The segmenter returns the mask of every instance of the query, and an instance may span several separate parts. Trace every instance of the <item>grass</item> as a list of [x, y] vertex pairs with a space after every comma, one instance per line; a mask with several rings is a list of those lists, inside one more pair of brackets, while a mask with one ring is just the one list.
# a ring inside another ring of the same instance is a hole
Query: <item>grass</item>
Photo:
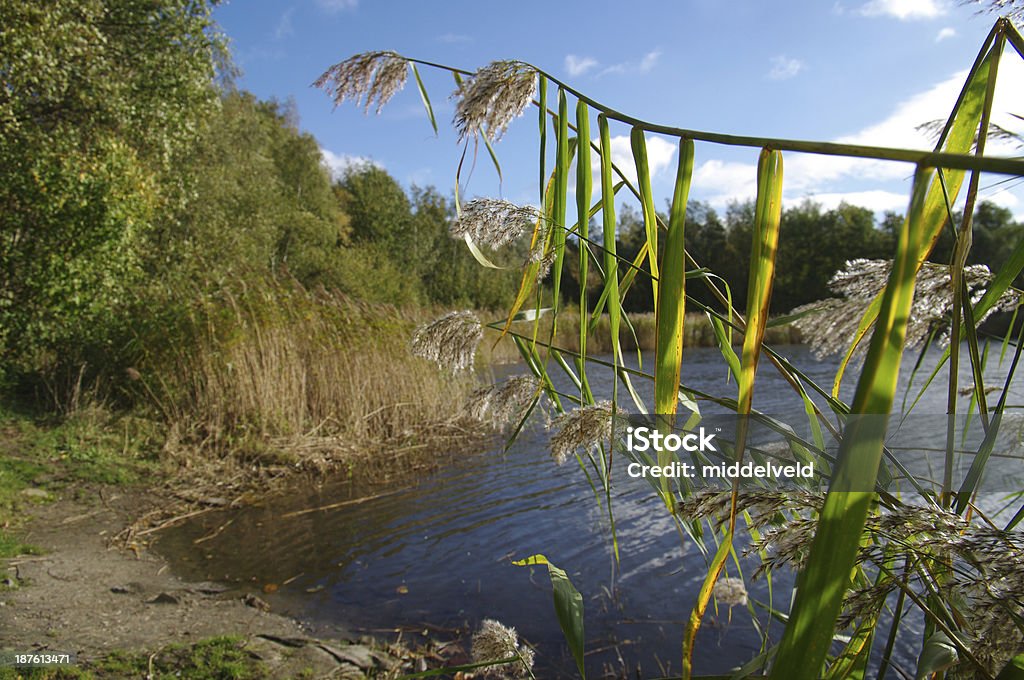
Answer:
[[191, 645], [171, 645], [152, 654], [114, 651], [96, 660], [72, 667], [26, 668], [16, 671], [10, 668], [0, 669], [0, 680], [88, 680], [108, 678], [152, 678], [156, 680], [182, 679], [187, 680], [260, 680], [271, 677], [263, 664], [245, 651], [245, 639], [237, 636], [220, 636], [202, 640]]
[[0, 427], [4, 440], [0, 454], [0, 558], [36, 552], [36, 548], [18, 540], [18, 530], [30, 513], [31, 507], [70, 493], [77, 498], [88, 496], [90, 485], [103, 484], [131, 485], [148, 478], [158, 467], [157, 456], [162, 438], [161, 426], [153, 421], [113, 412], [93, 403], [63, 417], [39, 416], [30, 411], [7, 408], [0, 412]]
[[139, 393], [154, 402], [181, 441], [177, 455], [187, 458], [209, 455], [235, 457], [238, 461], [315, 467], [350, 456], [352, 452], [387, 445], [424, 444], [430, 432], [442, 434], [458, 428], [460, 410], [475, 381], [470, 375], [451, 375], [409, 353], [409, 337], [424, 315], [386, 306], [370, 306], [323, 292], [308, 292], [297, 285], [271, 284], [202, 308], [193, 316], [186, 345], [171, 356], [158, 356], [140, 367]]
[[[433, 640], [420, 643], [363, 639], [357, 643], [344, 640], [308, 640], [305, 645], [289, 646], [274, 641], [235, 635], [221, 635], [202, 639], [189, 643], [176, 643], [152, 650], [114, 650], [82, 660], [74, 666], [30, 668], [0, 667], [0, 680], [104, 680], [146, 678], [153, 680], [262, 680], [281, 677], [310, 679], [328, 677], [362, 678], [367, 677], [391, 678], [404, 677], [420, 662], [434, 667], [440, 659], [453, 654], [449, 644]], [[355, 666], [358, 660], [337, 662], [317, 648], [321, 642], [342, 651], [350, 644], [358, 648], [360, 657], [370, 651], [370, 665], [364, 668]]]

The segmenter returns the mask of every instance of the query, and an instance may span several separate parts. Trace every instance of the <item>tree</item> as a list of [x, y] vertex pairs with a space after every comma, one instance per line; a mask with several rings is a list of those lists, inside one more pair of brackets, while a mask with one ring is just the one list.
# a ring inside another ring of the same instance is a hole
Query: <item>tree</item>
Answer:
[[194, 140], [200, 121], [217, 105], [213, 79], [223, 40], [213, 32], [208, 0], [54, 0], [44, 3], [0, 0], [0, 179], [0, 361], [4, 366], [32, 364], [47, 354], [99, 336], [124, 303], [129, 288], [141, 275], [139, 245], [157, 213], [185, 195], [173, 162]]
[[810, 200], [784, 211], [781, 230], [785, 237], [780, 240], [777, 264], [776, 287], [773, 297], [773, 312], [784, 312], [803, 304], [829, 296], [828, 282], [848, 259], [890, 257], [890, 252], [884, 248], [884, 235], [875, 228], [873, 212], [866, 208], [853, 206], [844, 202], [832, 210], [823, 211], [820, 205]]
[[411, 220], [411, 207], [408, 199], [398, 182], [383, 169], [373, 164], [365, 164], [350, 169], [341, 181], [339, 195], [342, 207], [351, 219], [352, 237], [355, 242], [370, 241], [382, 244], [403, 263], [411, 260], [404, 247]]
[[221, 106], [204, 121], [202, 136], [187, 160], [178, 167], [187, 184], [193, 188], [189, 201], [179, 210], [162, 215], [152, 235], [146, 270], [158, 277], [177, 275], [221, 285], [228, 276], [253, 275], [264, 276], [284, 270], [306, 285], [333, 283], [338, 248], [349, 240], [348, 218], [341, 210], [315, 138], [298, 130], [295, 116], [275, 101], [261, 102], [247, 92], [228, 91], [221, 99]]

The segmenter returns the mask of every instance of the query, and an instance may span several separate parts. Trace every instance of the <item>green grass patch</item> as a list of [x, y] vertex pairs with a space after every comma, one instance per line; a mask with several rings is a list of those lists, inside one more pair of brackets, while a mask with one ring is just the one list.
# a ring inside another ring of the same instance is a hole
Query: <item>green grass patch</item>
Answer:
[[80, 493], [83, 483], [127, 485], [141, 482], [157, 468], [156, 455], [163, 440], [160, 426], [152, 421], [124, 414], [117, 414], [95, 406], [85, 407], [62, 418], [40, 417], [4, 404], [0, 409], [0, 558], [38, 551], [18, 539], [17, 530], [29, 515], [32, 506], [54, 500], [71, 488]]
[[4, 530], [0, 530], [0, 558], [6, 558], [29, 554], [37, 554], [41, 551], [36, 547], [21, 541], [14, 535]]
[[260, 680], [270, 677], [265, 666], [244, 651], [245, 639], [237, 636], [220, 636], [206, 639], [191, 645], [173, 645], [163, 648], [150, 658], [150, 654], [119, 651], [109, 653], [100, 659], [69, 668], [51, 668], [0, 669], [0, 680], [20, 678], [27, 680], [80, 680], [151, 677], [156, 679], [213, 680]]

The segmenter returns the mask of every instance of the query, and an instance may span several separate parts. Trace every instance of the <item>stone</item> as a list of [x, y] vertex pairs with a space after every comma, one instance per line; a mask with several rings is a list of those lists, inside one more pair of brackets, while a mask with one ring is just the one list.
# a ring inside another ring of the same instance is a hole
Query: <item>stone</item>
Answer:
[[322, 647], [340, 661], [346, 661], [362, 669], [369, 669], [375, 667], [375, 656], [370, 648], [362, 645], [347, 645], [337, 646], [321, 644]]
[[261, 611], [268, 612], [271, 610], [270, 604], [258, 597], [252, 594], [247, 594], [242, 599], [246, 605], [257, 609]]
[[110, 588], [110, 592], [117, 594], [136, 594], [141, 592], [142, 588], [136, 583], [129, 583], [125, 584], [121, 584], [115, 585]]

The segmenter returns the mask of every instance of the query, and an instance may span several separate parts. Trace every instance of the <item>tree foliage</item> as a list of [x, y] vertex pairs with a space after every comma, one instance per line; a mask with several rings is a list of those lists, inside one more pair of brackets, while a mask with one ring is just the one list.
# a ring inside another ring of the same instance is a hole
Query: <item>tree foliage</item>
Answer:
[[151, 272], [205, 279], [216, 288], [233, 276], [285, 271], [309, 286], [331, 278], [336, 250], [349, 239], [349, 219], [340, 206], [315, 138], [298, 130], [294, 115], [278, 102], [261, 102], [249, 93], [230, 91], [221, 98], [221, 106], [204, 121], [203, 132], [191, 155], [178, 167], [190, 192], [182, 208], [161, 217], [148, 250]]
[[176, 177], [172, 161], [194, 138], [199, 125], [217, 103], [213, 82], [215, 60], [223, 45], [213, 30], [207, 0], [53, 0], [41, 3], [0, 0], [0, 228], [0, 355], [6, 363], [24, 363], [45, 350], [51, 351], [86, 337], [106, 323], [141, 273], [139, 244], [172, 191]]

